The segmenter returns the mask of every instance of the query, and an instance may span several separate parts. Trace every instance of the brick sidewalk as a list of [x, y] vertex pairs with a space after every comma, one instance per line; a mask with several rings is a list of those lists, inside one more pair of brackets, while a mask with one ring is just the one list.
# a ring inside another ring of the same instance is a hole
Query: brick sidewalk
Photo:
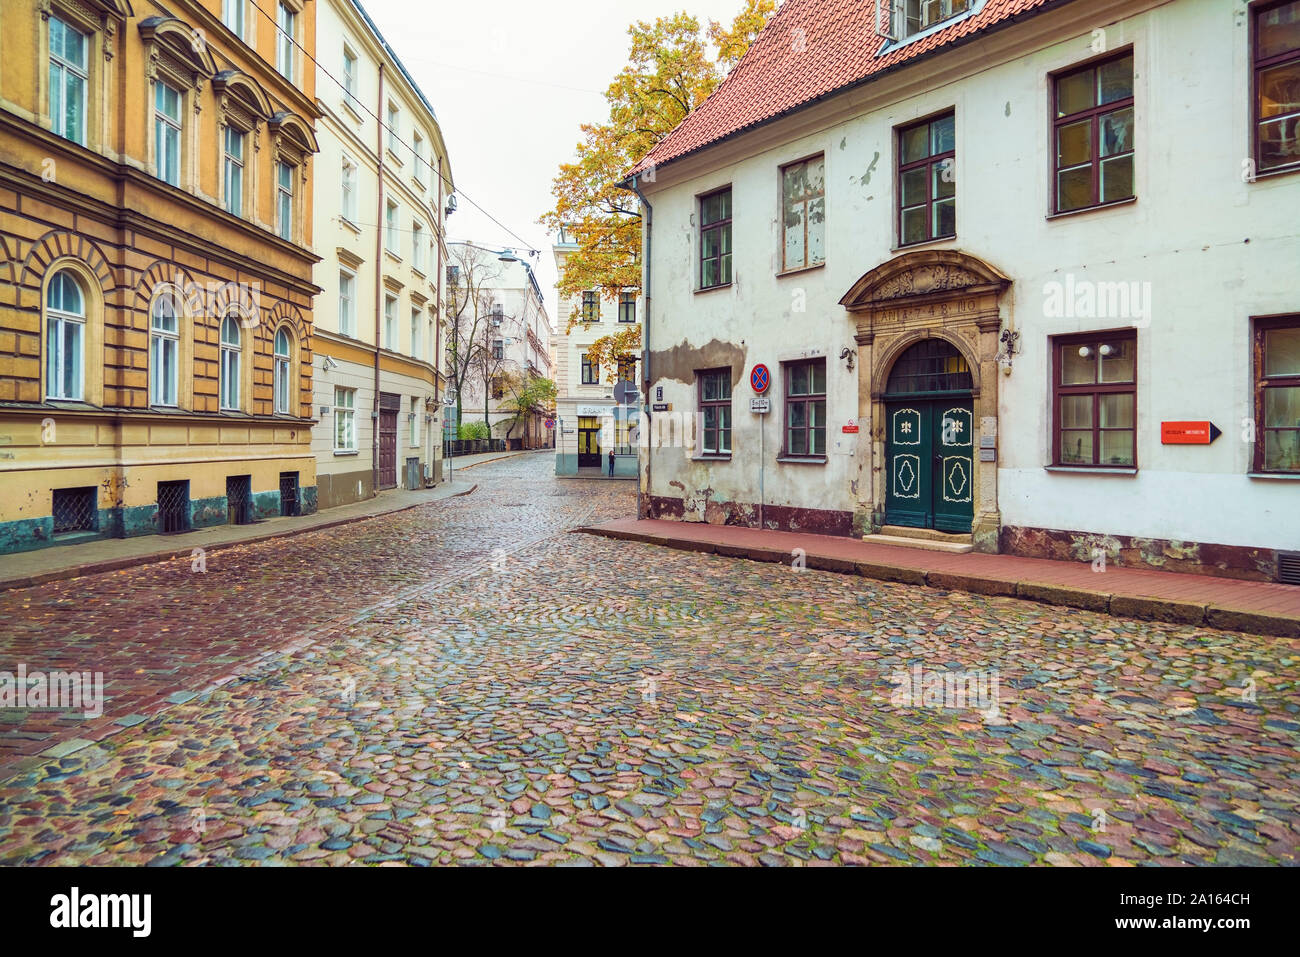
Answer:
[[355, 522], [441, 500], [471, 493], [478, 487], [474, 482], [458, 479], [428, 489], [414, 490], [397, 489], [386, 491], [373, 498], [316, 512], [309, 516], [275, 517], [249, 525], [220, 525], [168, 536], [151, 535], [123, 539], [109, 538], [78, 544], [58, 545], [0, 556], [0, 591], [30, 586], [190, 556], [196, 547], [209, 553], [233, 546], [289, 536]]
[[1132, 617], [1287, 637], [1300, 637], [1300, 587], [1109, 565], [1103, 573], [1093, 572], [1090, 564], [981, 553], [951, 554], [901, 546], [869, 544], [862, 539], [701, 523], [626, 518], [575, 530], [596, 535], [766, 562], [790, 563], [795, 549], [803, 549], [807, 567], [890, 581], [985, 594], [1002, 595]]

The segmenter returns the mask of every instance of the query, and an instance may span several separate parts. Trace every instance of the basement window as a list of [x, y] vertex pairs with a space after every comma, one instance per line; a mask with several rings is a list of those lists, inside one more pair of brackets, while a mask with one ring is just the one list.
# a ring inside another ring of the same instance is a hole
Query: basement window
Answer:
[[83, 532], [92, 532], [97, 530], [97, 520], [96, 487], [53, 489], [53, 535], [59, 535]]

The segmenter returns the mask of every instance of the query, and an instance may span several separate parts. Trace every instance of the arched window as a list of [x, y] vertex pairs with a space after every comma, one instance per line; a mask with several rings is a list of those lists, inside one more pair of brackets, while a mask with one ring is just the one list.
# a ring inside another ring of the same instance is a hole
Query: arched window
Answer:
[[46, 389], [48, 398], [84, 400], [84, 358], [86, 334], [86, 313], [85, 298], [81, 286], [70, 271], [64, 270], [54, 274], [47, 289], [47, 358]]
[[282, 326], [276, 333], [274, 343], [274, 412], [286, 414], [290, 412], [290, 363], [291, 343], [288, 331]]
[[220, 334], [220, 353], [219, 376], [220, 409], [236, 410], [241, 408], [241, 355], [242, 349], [241, 332], [236, 313], [232, 312], [222, 320]]
[[891, 370], [885, 391], [887, 395], [910, 395], [972, 390], [973, 386], [970, 368], [965, 358], [951, 343], [937, 337], [923, 340], [907, 349], [895, 362]]
[[150, 340], [150, 404], [160, 406], [176, 406], [178, 402], [179, 368], [179, 312], [174, 294], [170, 289], [157, 296], [151, 307]]

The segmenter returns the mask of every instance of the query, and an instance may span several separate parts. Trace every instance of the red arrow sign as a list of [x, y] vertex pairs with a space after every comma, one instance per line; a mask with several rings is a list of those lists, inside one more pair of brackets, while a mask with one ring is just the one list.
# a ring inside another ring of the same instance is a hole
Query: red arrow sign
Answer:
[[1222, 433], [1211, 421], [1165, 421], [1161, 423], [1161, 444], [1199, 444], [1208, 445]]

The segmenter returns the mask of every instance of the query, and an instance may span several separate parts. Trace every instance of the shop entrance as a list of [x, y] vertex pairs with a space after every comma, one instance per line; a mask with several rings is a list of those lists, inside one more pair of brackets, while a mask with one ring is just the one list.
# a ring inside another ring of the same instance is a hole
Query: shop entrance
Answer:
[[600, 441], [601, 419], [597, 417], [578, 417], [578, 467], [601, 467], [601, 452]]

